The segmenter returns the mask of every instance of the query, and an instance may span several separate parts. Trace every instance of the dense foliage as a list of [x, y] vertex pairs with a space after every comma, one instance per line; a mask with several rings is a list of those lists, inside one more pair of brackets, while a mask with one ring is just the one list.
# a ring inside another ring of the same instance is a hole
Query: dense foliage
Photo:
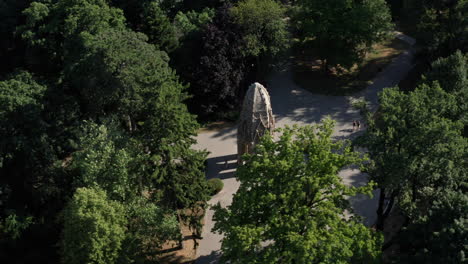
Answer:
[[[2, 137], [0, 145], [1, 203], [2, 249], [0, 255], [2, 260], [14, 258], [17, 263], [53, 263], [59, 261], [53, 245], [63, 244], [61, 257], [65, 263], [73, 262], [80, 263], [92, 262], [106, 263], [144, 261], [160, 249], [166, 240], [180, 240], [179, 220], [185, 220], [197, 235], [201, 232], [200, 216], [210, 194], [203, 170], [206, 153], [192, 150], [193, 137], [198, 126], [194, 116], [188, 112], [184, 102], [187, 98], [186, 87], [169, 65], [169, 58], [165, 51], [173, 50], [177, 39], [172, 23], [155, 1], [150, 1], [144, 7], [147, 12], [138, 28], [149, 36], [128, 29], [124, 12], [103, 0], [32, 1], [23, 5], [3, 2], [21, 18], [23, 23], [13, 19], [6, 26], [13, 27], [16, 34], [1, 44], [12, 50], [7, 56], [23, 52], [23, 62], [18, 64], [29, 71], [8, 69], [0, 84], [0, 132]], [[186, 209], [194, 214], [178, 213]]]
[[368, 51], [372, 48], [372, 45], [386, 38], [392, 28], [391, 17], [388, 7], [384, 0], [366, 0], [362, 1], [348, 0], [302, 0], [297, 2], [299, 7], [296, 27], [301, 31], [300, 37], [304, 41], [311, 41], [312, 48], [316, 49], [319, 57], [323, 62], [324, 69], [328, 69], [329, 66], [334, 66], [339, 65], [345, 68], [350, 68], [355, 64], [360, 62]]
[[432, 60], [441, 56], [447, 56], [459, 49], [467, 53], [468, 41], [468, 32], [467, 28], [468, 24], [468, 1], [464, 0], [441, 1], [433, 0], [419, 0], [415, 1], [406, 1], [405, 7], [401, 13], [406, 19], [408, 24], [416, 25], [415, 32], [416, 36], [421, 43], [426, 54]]
[[362, 162], [357, 153], [352, 152], [347, 142], [332, 142], [333, 122], [329, 119], [322, 124], [314, 127], [288, 128], [277, 131], [281, 134], [278, 141], [274, 141], [272, 136], [265, 136], [257, 146], [253, 154], [244, 156], [244, 164], [238, 168], [236, 176], [241, 183], [239, 190], [234, 196], [232, 205], [226, 208], [216, 207], [215, 217], [216, 221], [215, 230], [225, 235], [222, 241], [223, 258], [234, 263], [373, 263], [379, 261], [382, 240], [380, 235], [364, 226], [358, 217], [351, 216], [345, 217], [345, 210], [351, 210], [345, 196], [360, 193], [370, 194], [372, 185], [358, 188], [344, 186], [337, 172], [344, 167]]
[[[301, 0], [295, 1], [255, 0], [0, 0], [0, 263], [33, 263], [155, 263], [165, 241], [182, 241], [180, 225], [184, 220], [196, 238], [200, 236], [203, 213], [210, 195], [222, 188], [222, 181], [207, 182], [204, 173], [206, 152], [192, 150], [199, 120], [236, 116], [248, 85], [254, 81], [263, 82], [273, 67], [287, 57], [292, 39], [297, 38], [304, 48], [314, 48], [325, 69], [331, 66], [350, 67], [360, 62], [374, 44], [384, 39], [392, 29], [389, 9], [384, 0]], [[434, 60], [415, 92], [404, 93], [392, 87], [381, 94], [381, 109], [375, 116], [368, 115], [369, 128], [362, 141], [371, 157], [365, 168], [380, 190], [377, 229], [383, 229], [392, 207], [397, 206], [405, 216], [403, 228], [387, 244], [401, 244], [396, 262], [466, 262], [466, 191], [468, 116], [467, 18], [468, 1], [390, 0], [394, 19], [409, 17], [425, 59]], [[343, 166], [361, 162], [345, 143], [330, 141], [331, 125], [328, 121], [319, 127], [284, 130], [279, 142], [264, 138], [255, 155], [247, 156], [237, 175], [243, 184], [230, 209], [217, 209], [217, 230], [226, 234], [223, 246], [226, 259], [240, 263], [265, 262], [373, 262], [379, 259], [380, 235], [361, 225], [358, 218], [343, 219], [343, 211], [349, 208], [344, 196], [360, 192], [368, 193], [371, 187], [356, 189], [345, 187], [335, 173]]]
[[118, 257], [125, 234], [125, 223], [124, 208], [116, 202], [108, 201], [105, 191], [97, 189], [78, 188], [72, 199], [63, 212], [64, 221], [64, 225], [62, 246], [64, 263], [99, 263], [101, 264], [114, 263]]
[[394, 205], [398, 205], [406, 219], [400, 232], [387, 244], [397, 243], [400, 247], [399, 262], [412, 262], [435, 263], [446, 261], [457, 263], [466, 262], [465, 253], [467, 244], [466, 207], [468, 175], [468, 140], [463, 134], [466, 123], [466, 111], [465, 107], [467, 84], [466, 57], [458, 52], [447, 58], [442, 58], [434, 62], [431, 69], [416, 90], [408, 93], [402, 92], [395, 88], [387, 88], [380, 94], [380, 108], [375, 116], [368, 114], [369, 127], [366, 133], [358, 142], [368, 148], [372, 161], [367, 166], [367, 171], [380, 189], [377, 229], [385, 229], [385, 220], [390, 214]]

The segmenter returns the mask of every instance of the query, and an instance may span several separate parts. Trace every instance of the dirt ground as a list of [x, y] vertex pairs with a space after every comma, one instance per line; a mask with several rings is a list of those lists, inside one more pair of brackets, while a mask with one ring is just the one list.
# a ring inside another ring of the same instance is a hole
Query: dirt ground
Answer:
[[372, 51], [367, 54], [361, 65], [357, 65], [348, 70], [337, 68], [331, 68], [329, 73], [325, 74], [321, 68], [321, 61], [317, 59], [313, 50], [309, 51], [299, 50], [295, 51], [292, 60], [294, 72], [293, 77], [295, 83], [301, 87], [311, 92], [320, 94], [331, 95], [346, 95], [354, 93], [363, 89], [368, 86], [378, 73], [382, 71], [395, 58], [410, 47], [405, 41], [395, 38], [373, 46]]
[[234, 124], [234, 122], [222, 121], [218, 121], [216, 122], [211, 122], [201, 127], [197, 132], [198, 133], [200, 133], [212, 131], [218, 131], [222, 129], [232, 127]]
[[163, 250], [169, 251], [165, 253], [159, 258], [162, 264], [185, 264], [194, 263], [196, 256], [196, 249], [194, 249], [194, 242], [192, 232], [186, 225], [182, 225], [181, 229], [183, 237], [182, 245], [182, 249], [179, 249], [178, 242], [176, 241], [172, 241], [168, 242], [163, 246]]
[[[162, 249], [162, 253], [158, 258], [161, 264], [190, 264], [195, 263], [196, 257], [196, 249], [195, 244], [199, 244], [199, 239], [194, 238], [192, 230], [189, 228], [188, 224], [181, 220], [180, 225], [182, 236], [182, 248], [177, 241], [169, 241], [164, 244]], [[185, 213], [191, 213], [188, 209]], [[203, 215], [203, 210], [199, 212]], [[204, 224], [204, 219], [202, 219], [202, 224]], [[181, 211], [182, 215], [184, 212]]]

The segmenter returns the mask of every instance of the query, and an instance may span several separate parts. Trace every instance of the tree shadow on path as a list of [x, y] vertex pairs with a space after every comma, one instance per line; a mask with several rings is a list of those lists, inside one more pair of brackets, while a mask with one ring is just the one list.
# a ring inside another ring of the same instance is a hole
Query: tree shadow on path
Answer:
[[237, 154], [231, 154], [229, 155], [215, 157], [209, 158], [208, 157], [207, 162], [206, 175], [207, 179], [216, 178], [225, 179], [234, 177], [234, 173], [237, 168]]
[[197, 264], [212, 264], [219, 263], [219, 259], [221, 255], [221, 252], [219, 251], [212, 251], [210, 255], [206, 255], [198, 257], [195, 262]]

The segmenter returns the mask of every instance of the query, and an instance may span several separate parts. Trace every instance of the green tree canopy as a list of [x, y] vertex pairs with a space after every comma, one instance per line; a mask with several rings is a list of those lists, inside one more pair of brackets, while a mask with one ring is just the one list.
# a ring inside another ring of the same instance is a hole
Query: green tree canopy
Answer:
[[[44, 95], [46, 91], [46, 87], [36, 81], [29, 72], [19, 72], [4, 81], [0, 81], [0, 164], [1, 182], [3, 183], [1, 196], [5, 197], [9, 193], [11, 198], [5, 198], [12, 202], [14, 207], [23, 202], [34, 208], [39, 205], [44, 197], [35, 195], [41, 194], [40, 189], [52, 182], [41, 180], [49, 171], [51, 165], [56, 159], [54, 151], [51, 145], [51, 140], [47, 134], [48, 125], [41, 116], [44, 108]], [[39, 188], [33, 186], [37, 182], [42, 183]]]
[[[177, 81], [176, 76], [167, 64], [169, 59], [165, 53], [157, 50], [155, 46], [147, 43], [147, 36], [129, 31], [110, 30], [94, 35], [88, 35], [81, 46], [81, 57], [76, 61], [71, 62], [66, 69], [66, 78], [72, 83], [72, 88], [81, 100], [81, 106], [85, 113], [92, 116], [104, 114], [117, 113], [124, 117], [128, 116], [132, 119], [140, 119], [147, 115], [145, 111], [150, 103], [166, 90], [176, 91], [184, 89]], [[131, 131], [137, 124], [132, 123]], [[181, 98], [174, 102], [180, 102]]]
[[285, 50], [288, 46], [288, 37], [287, 24], [285, 20], [285, 9], [277, 2], [273, 0], [247, 0], [238, 2], [232, 9], [232, 14], [236, 22], [241, 26], [243, 33], [243, 37], [245, 44], [245, 49], [244, 51], [246, 55], [256, 57], [268, 56], [272, 57]]
[[179, 11], [176, 15], [174, 19], [174, 25], [178, 34], [179, 38], [187, 36], [193, 32], [200, 31], [203, 26], [211, 22], [215, 14], [215, 9], [206, 8], [199, 12], [191, 11], [184, 13]]
[[442, 89], [449, 93], [453, 94], [456, 98], [457, 109], [452, 118], [454, 120], [460, 120], [464, 123], [465, 127], [468, 127], [468, 56], [458, 51], [448, 57], [438, 59], [431, 64], [431, 70], [424, 75], [423, 82], [429, 83], [435, 81], [439, 83]]
[[417, 11], [415, 16], [417, 25], [417, 36], [419, 41], [421, 41], [430, 58], [435, 58], [439, 56], [447, 56], [459, 49], [467, 53], [468, 41], [468, 32], [466, 28], [468, 27], [468, 16], [466, 15], [468, 11], [468, 1], [464, 0], [445, 1], [429, 0], [423, 0], [421, 1], [412, 1], [412, 4]]
[[300, 9], [297, 15], [298, 26], [303, 33], [303, 41], [312, 40], [313, 47], [317, 49], [318, 55], [324, 62], [324, 67], [339, 65], [346, 68], [352, 67], [355, 63], [359, 63], [367, 52], [371, 49], [372, 45], [386, 38], [392, 29], [391, 16], [390, 12], [385, 0], [365, 0], [361, 1], [349, 0], [300, 0], [298, 3]]
[[57, 1], [32, 2], [28, 8], [23, 11], [23, 14], [26, 18], [26, 23], [18, 28], [18, 31], [26, 42], [33, 48], [29, 60], [31, 64], [41, 66], [50, 64], [51, 71], [60, 72], [65, 59], [70, 60], [69, 56], [76, 57], [82, 56], [75, 48], [82, 37], [82, 33], [94, 34], [110, 28], [116, 28], [121, 29], [125, 28], [125, 18], [122, 11], [113, 7], [109, 7], [106, 0], [63, 0]]
[[[379, 203], [377, 228], [384, 229], [384, 220], [389, 214], [396, 198], [399, 202], [401, 207], [409, 214], [413, 214], [412, 210], [424, 209], [424, 204], [432, 198], [438, 195], [437, 186], [453, 187], [462, 175], [464, 148], [464, 140], [461, 134], [462, 126], [460, 122], [454, 122], [450, 118], [457, 109], [455, 96], [444, 92], [436, 82], [430, 85], [422, 84], [414, 92], [406, 93], [400, 91], [396, 88], [387, 88], [379, 95], [380, 108], [375, 117], [368, 116], [368, 129], [361, 142], [369, 151], [372, 161], [367, 167], [367, 171], [381, 189]], [[384, 213], [384, 199], [390, 199], [390, 204]]]
[[203, 40], [203, 45], [201, 49], [201, 56], [191, 76], [191, 82], [190, 91], [194, 96], [191, 101], [192, 109], [195, 109], [202, 117], [220, 115], [225, 112], [238, 108], [240, 102], [245, 94], [248, 84], [246, 80], [251, 68], [248, 64], [243, 51], [244, 41], [238, 36], [243, 34], [241, 29], [231, 14], [229, 5], [225, 5], [217, 10], [212, 22], [204, 27], [202, 36]]
[[89, 36], [83, 44], [83, 58], [70, 66], [66, 75], [71, 81], [73, 88], [80, 96], [85, 113], [94, 118], [105, 115], [116, 115], [126, 126], [126, 130], [138, 139], [145, 153], [145, 165], [142, 173], [146, 179], [152, 179], [146, 182], [148, 190], [159, 190], [153, 194], [164, 200], [164, 204], [174, 209], [178, 208], [195, 207], [200, 201], [203, 205], [208, 197], [208, 191], [203, 170], [206, 153], [189, 149], [195, 141], [192, 137], [198, 127], [195, 117], [189, 113], [183, 101], [188, 98], [174, 71], [168, 65], [168, 57], [165, 52], [159, 51], [152, 45], [145, 42], [148, 38], [140, 33], [113, 30], [100, 33], [94, 36]]
[[272, 136], [265, 136], [256, 147], [253, 154], [244, 156], [244, 164], [238, 168], [236, 176], [241, 183], [239, 190], [234, 196], [232, 204], [226, 208], [216, 207], [214, 217], [216, 221], [214, 230], [225, 235], [222, 242], [223, 258], [235, 263], [372, 263], [379, 261], [382, 239], [381, 235], [364, 226], [356, 216], [346, 216], [346, 210], [351, 210], [348, 202], [345, 197], [361, 193], [371, 194], [372, 185], [357, 188], [345, 186], [338, 174], [341, 168], [362, 162], [358, 154], [351, 151], [349, 144], [341, 141], [335, 142], [331, 139], [334, 124], [330, 119], [321, 124], [313, 127], [287, 128], [279, 131], [279, 139], [276, 143]]
[[70, 169], [76, 170], [76, 175], [73, 183], [74, 188], [81, 187], [85, 187], [90, 188], [94, 187], [104, 189], [111, 199], [123, 202], [129, 202], [137, 197], [141, 196], [141, 187], [138, 185], [144, 183], [136, 176], [138, 171], [135, 167], [132, 153], [120, 145], [124, 139], [129, 141], [114, 126], [109, 128], [104, 125], [98, 125], [92, 122], [85, 122], [83, 126], [82, 133], [79, 142], [78, 151], [74, 152], [72, 156]]
[[128, 230], [124, 244], [123, 252], [120, 261], [122, 263], [148, 263], [148, 258], [154, 257], [154, 252], [160, 250], [165, 242], [170, 241], [179, 241], [182, 239], [178, 220], [174, 212], [160, 207], [155, 204], [148, 201], [144, 198], [135, 200], [127, 206], [127, 215], [129, 219], [128, 226]]
[[119, 255], [125, 235], [125, 227], [126, 223], [124, 207], [116, 202], [108, 200], [106, 193], [98, 188], [78, 188], [74, 194], [72, 199], [63, 211], [63, 218], [64, 222], [62, 246], [62, 259], [64, 263], [95, 263], [108, 264], [115, 263]]
[[147, 4], [144, 9], [143, 13], [143, 17], [141, 27], [141, 31], [147, 35], [149, 39], [149, 42], [157, 46], [158, 48], [167, 52], [173, 51], [179, 45], [177, 36], [176, 35], [176, 29], [167, 16], [163, 9], [160, 7], [158, 2], [153, 1]]
[[466, 263], [468, 260], [466, 257], [466, 249], [468, 246], [468, 234], [466, 213], [468, 210], [468, 196], [466, 192], [467, 178], [458, 184], [466, 186], [460, 191], [456, 191], [445, 189], [438, 194], [435, 199], [426, 205], [427, 210], [425, 214], [415, 217], [408, 226], [403, 229], [398, 236], [397, 241], [401, 249], [396, 259], [400, 263]]

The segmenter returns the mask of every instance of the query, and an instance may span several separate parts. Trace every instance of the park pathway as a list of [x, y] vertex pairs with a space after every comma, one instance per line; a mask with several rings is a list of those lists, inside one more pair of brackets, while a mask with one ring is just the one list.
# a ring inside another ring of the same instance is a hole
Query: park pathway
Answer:
[[[393, 60], [391, 64], [378, 74], [371, 85], [362, 91], [351, 96], [329, 96], [313, 94], [297, 86], [293, 81], [291, 72], [287, 71], [276, 73], [269, 80], [267, 87], [271, 97], [273, 111], [276, 121], [276, 127], [282, 127], [295, 124], [302, 125], [316, 124], [326, 116], [329, 116], [336, 121], [334, 136], [338, 139], [350, 139], [361, 132], [352, 130], [352, 121], [361, 119], [357, 110], [352, 107], [353, 100], [365, 99], [370, 102], [372, 109], [376, 109], [378, 102], [378, 94], [383, 88], [397, 85], [399, 81], [403, 79], [412, 67], [413, 54], [412, 50], [407, 50]], [[202, 132], [197, 137], [197, 144], [193, 147], [197, 149], [206, 149], [211, 152], [208, 157], [207, 178], [219, 177], [224, 181], [224, 189], [209, 201], [210, 206], [219, 203], [223, 206], [229, 205], [232, 201], [233, 194], [237, 191], [239, 185], [234, 176], [237, 158], [237, 127], [230, 127], [215, 131]], [[207, 209], [202, 236], [197, 252], [197, 264], [218, 263], [220, 251], [222, 235], [210, 232], [214, 224], [212, 220], [213, 210]], [[362, 195], [349, 198], [356, 213], [362, 216], [366, 225], [372, 225], [376, 219], [377, 198], [375, 190], [373, 199]], [[345, 184], [359, 186], [367, 183], [367, 177], [356, 168], [346, 168], [339, 173]], [[412, 45], [416, 43], [414, 39], [397, 32], [396, 36]]]

